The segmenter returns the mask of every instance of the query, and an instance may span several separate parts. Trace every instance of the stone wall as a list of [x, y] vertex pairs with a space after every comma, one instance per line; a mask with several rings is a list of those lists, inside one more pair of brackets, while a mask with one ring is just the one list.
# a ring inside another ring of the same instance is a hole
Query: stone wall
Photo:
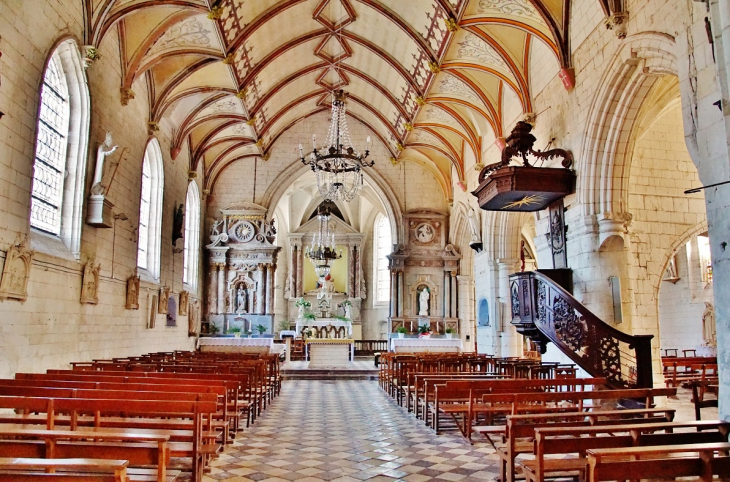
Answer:
[[[0, 302], [0, 377], [7, 377], [18, 371], [39, 371], [49, 368], [65, 368], [68, 362], [142, 354], [146, 352], [193, 348], [194, 339], [188, 337], [187, 317], [178, 316], [177, 327], [165, 327], [165, 315], [158, 315], [155, 329], [147, 329], [151, 298], [159, 288], [159, 282], [142, 282], [139, 310], [125, 310], [126, 279], [135, 270], [142, 159], [148, 139], [147, 125], [148, 113], [144, 80], [134, 84], [136, 98], [126, 107], [120, 106], [121, 71], [116, 30], [111, 31], [99, 46], [101, 58], [87, 72], [91, 104], [91, 120], [84, 201], [88, 196], [97, 148], [107, 131], [111, 131], [119, 148], [116, 155], [125, 155], [108, 195], [116, 213], [125, 213], [129, 221], [118, 220], [114, 229], [95, 228], [84, 224], [82, 228], [80, 260], [67, 251], [51, 249], [44, 236], [30, 231], [29, 212], [39, 95], [45, 63], [58, 42], [70, 36], [80, 46], [83, 42], [81, 2], [66, 0], [39, 3], [12, 0], [4, 2], [0, 14], [2, 81], [0, 87], [0, 104], [5, 115], [0, 124], [0, 245], [2, 259], [10, 245], [25, 236], [30, 236], [36, 253], [31, 268], [27, 302], [8, 300]], [[182, 290], [183, 254], [173, 254], [171, 240], [173, 206], [185, 202], [188, 179], [188, 161], [183, 154], [173, 163], [169, 156], [170, 127], [163, 122], [155, 136], [162, 146], [165, 169], [161, 254], [161, 283], [169, 285], [175, 295]], [[98, 305], [80, 304], [82, 265], [94, 254], [101, 265]]]

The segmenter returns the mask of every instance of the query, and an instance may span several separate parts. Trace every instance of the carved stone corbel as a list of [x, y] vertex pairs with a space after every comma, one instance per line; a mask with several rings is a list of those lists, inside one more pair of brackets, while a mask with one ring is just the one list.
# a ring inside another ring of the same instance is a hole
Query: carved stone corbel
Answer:
[[15, 299], [21, 301], [27, 300], [27, 287], [32, 259], [34, 252], [27, 248], [27, 239], [21, 243], [11, 246], [7, 252], [0, 282], [0, 299]]
[[604, 24], [608, 30], [613, 30], [618, 39], [622, 39], [626, 38], [627, 34], [627, 30], [628, 12], [615, 12], [608, 16], [604, 20]]

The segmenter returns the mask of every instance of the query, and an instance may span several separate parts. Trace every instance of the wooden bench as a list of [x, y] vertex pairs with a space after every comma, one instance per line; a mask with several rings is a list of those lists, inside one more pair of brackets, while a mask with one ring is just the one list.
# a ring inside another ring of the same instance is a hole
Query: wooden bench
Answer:
[[[606, 426], [610, 425], [641, 424], [664, 422], [670, 422], [674, 419], [675, 409], [650, 408], [648, 409], [609, 410], [595, 410], [587, 412], [577, 412], [513, 415], [508, 415], [506, 425], [495, 427], [475, 427], [475, 431], [483, 434], [495, 449], [501, 461], [500, 468], [500, 480], [514, 480], [515, 466], [515, 459], [518, 455], [533, 452], [533, 442], [536, 428], [563, 427]], [[491, 439], [494, 434], [502, 438], [501, 443]]]
[[160, 482], [170, 482], [175, 480], [181, 472], [166, 470], [171, 460], [168, 435], [132, 433], [124, 431], [85, 432], [62, 430], [19, 429], [0, 427], [0, 457], [15, 457], [57, 459], [78, 458], [82, 456], [97, 459], [112, 459], [117, 458], [126, 460], [131, 467], [157, 466], [157, 469], [129, 469], [130, 473]]
[[207, 401], [110, 400], [106, 399], [10, 397], [0, 397], [0, 408], [13, 409], [20, 412], [14, 423], [24, 423], [24, 419], [37, 419], [34, 413], [45, 414], [47, 430], [54, 430], [57, 417], [63, 413], [70, 417], [71, 427], [75, 427], [80, 416], [89, 415], [93, 417], [95, 426], [101, 426], [105, 417], [122, 418], [121, 423], [124, 427], [131, 428], [140, 420], [150, 420], [154, 422], [166, 422], [170, 419], [192, 419], [192, 436], [189, 441], [168, 443], [172, 457], [192, 459], [191, 468], [195, 482], [202, 480], [203, 469], [209, 458], [218, 452], [218, 446], [214, 444], [205, 444], [203, 436], [204, 429], [203, 420], [216, 411], [216, 403]]
[[[520, 460], [519, 466], [528, 481], [543, 481], [546, 477], [565, 476], [585, 477], [587, 462], [585, 456], [587, 450], [609, 448], [626, 449], [631, 447], [675, 444], [727, 442], [730, 423], [717, 421], [700, 421], [698, 422], [682, 422], [576, 427], [543, 427], [535, 428], [534, 452], [535, 456], [534, 460]], [[693, 428], [695, 432], [674, 432]], [[546, 455], [555, 455], [559, 458], [546, 458]]]
[[730, 473], [730, 443], [723, 442], [703, 443], [624, 448], [591, 449], [587, 450], [588, 474], [588, 481], [593, 482], [608, 480], [631, 480], [663, 478], [669, 478], [673, 480], [678, 477], [699, 477], [702, 481], [711, 482], [714, 475], [719, 475], [722, 480], [728, 480]]
[[[463, 425], [462, 433], [469, 439], [471, 423], [475, 419], [476, 407], [472, 401], [476, 398], [487, 394], [492, 395], [502, 393], [512, 394], [522, 392], [549, 392], [558, 391], [573, 392], [579, 389], [583, 390], [589, 386], [600, 386], [606, 383], [606, 378], [588, 378], [584, 379], [564, 379], [556, 380], [534, 379], [461, 380], [445, 380], [442, 385], [436, 380], [426, 380], [424, 387], [424, 417], [428, 427], [429, 399], [429, 382], [433, 388], [433, 405], [431, 412], [431, 425], [438, 434], [440, 430], [439, 419], [440, 414], [450, 415], [459, 424], [457, 417], [462, 417]], [[490, 408], [479, 413], [497, 413]], [[505, 399], [504, 403], [511, 403], [511, 399]], [[499, 410], [503, 413], [511, 413]]]
[[124, 460], [101, 460], [89, 458], [56, 459], [14, 458], [0, 457], [0, 482], [27, 482], [45, 480], [59, 480], [67, 482], [129, 482], [135, 479], [129, 477], [127, 468], [128, 462]]

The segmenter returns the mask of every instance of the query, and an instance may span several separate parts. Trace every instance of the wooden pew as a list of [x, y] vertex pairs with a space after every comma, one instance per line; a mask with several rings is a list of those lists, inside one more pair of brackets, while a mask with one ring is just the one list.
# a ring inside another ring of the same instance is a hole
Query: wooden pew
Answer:
[[[693, 443], [706, 443], [727, 442], [730, 423], [717, 421], [698, 421], [693, 422], [679, 422], [582, 427], [536, 428], [534, 446], [535, 460], [520, 460], [519, 465], [529, 482], [542, 481], [548, 476], [563, 475], [584, 476], [587, 462], [585, 456], [587, 450], [609, 448], [626, 449], [631, 447], [665, 445], [675, 445]], [[695, 432], [674, 432], [693, 428]], [[559, 455], [559, 458], [546, 458], [545, 455]], [[647, 477], [635, 477], [638, 479]]]
[[103, 460], [87, 458], [59, 459], [12, 458], [1, 457], [0, 462], [0, 482], [31, 482], [43, 480], [59, 480], [63, 482], [129, 482], [137, 479], [130, 479], [127, 472], [128, 461], [107, 459]]
[[[460, 416], [464, 417], [464, 423], [470, 427], [477, 407], [473, 406], [473, 399], [484, 394], [508, 393], [513, 394], [519, 392], [537, 392], [562, 390], [567, 391], [583, 390], [588, 386], [602, 386], [606, 383], [606, 378], [588, 378], [584, 379], [558, 379], [554, 380], [538, 379], [503, 379], [471, 380], [445, 380], [442, 385], [438, 380], [426, 380], [424, 387], [424, 419], [428, 421], [429, 405], [429, 382], [433, 388], [433, 406], [431, 410], [431, 425], [438, 434], [439, 432], [439, 418], [441, 414], [449, 415], [455, 418]], [[468, 431], [462, 430], [463, 434], [468, 437]], [[493, 411], [489, 408], [485, 413]], [[508, 403], [512, 399], [506, 399]]]
[[216, 403], [205, 401], [172, 401], [122, 400], [110, 400], [66, 398], [4, 397], [0, 397], [0, 408], [13, 409], [22, 412], [16, 421], [21, 424], [23, 417], [33, 417], [33, 415], [22, 415], [33, 413], [45, 414], [47, 422], [46, 430], [54, 430], [57, 414], [69, 414], [72, 420], [78, 419], [80, 415], [91, 414], [100, 424], [104, 417], [134, 417], [127, 420], [130, 426], [140, 419], [190, 418], [193, 422], [193, 434], [191, 442], [171, 442], [169, 445], [172, 457], [188, 458], [192, 460], [191, 464], [194, 482], [201, 481], [204, 466], [209, 457], [217, 452], [217, 446], [213, 444], [204, 444], [202, 434], [204, 430], [203, 419], [216, 411]]
[[[651, 408], [647, 409], [599, 410], [584, 412], [549, 413], [537, 414], [507, 415], [506, 426], [493, 427], [502, 430], [479, 430], [488, 440], [495, 449], [501, 461], [500, 468], [500, 480], [514, 480], [515, 468], [515, 459], [518, 455], [526, 453], [533, 453], [533, 442], [536, 428], [563, 427], [581, 427], [599, 425], [604, 426], [643, 423], [671, 422], [674, 418], [675, 410], [662, 408]], [[496, 442], [490, 437], [494, 435], [501, 435], [502, 443]]]
[[14, 457], [60, 459], [84, 457], [98, 459], [124, 459], [131, 467], [156, 466], [158, 469], [128, 469], [135, 475], [150, 478], [159, 482], [170, 482], [175, 480], [180, 472], [166, 470], [170, 462], [169, 435], [130, 433], [123, 431], [85, 432], [60, 430], [16, 429], [0, 426], [0, 457]]
[[624, 448], [591, 449], [587, 450], [588, 466], [588, 481], [593, 482], [612, 480], [669, 478], [673, 480], [677, 477], [698, 477], [705, 482], [711, 482], [714, 475], [719, 475], [722, 480], [727, 480], [730, 473], [730, 443], [724, 442], [688, 444]]

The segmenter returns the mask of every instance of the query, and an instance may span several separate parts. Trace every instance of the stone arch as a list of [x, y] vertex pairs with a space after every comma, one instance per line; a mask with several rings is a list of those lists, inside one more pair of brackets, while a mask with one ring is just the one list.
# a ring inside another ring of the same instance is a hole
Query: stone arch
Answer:
[[[391, 221], [391, 235], [394, 243], [402, 243], [404, 230], [403, 231], [402, 212], [396, 196], [393, 191], [382, 176], [376, 170], [370, 169], [363, 174], [365, 179], [379, 198], [385, 209], [388, 217]], [[274, 208], [277, 205], [289, 186], [308, 171], [309, 167], [303, 165], [297, 162], [291, 164], [276, 177], [278, 181], [269, 185], [260, 203], [269, 208]], [[269, 217], [273, 215], [270, 209]]]
[[663, 75], [677, 76], [677, 70], [674, 39], [668, 35], [657, 33], [641, 33], [626, 38], [622, 46], [616, 54], [600, 84], [590, 108], [580, 158], [585, 163], [579, 167], [578, 191], [584, 212], [588, 216], [598, 216], [599, 228], [609, 234], [622, 231], [621, 226], [629, 220], [626, 211], [627, 204], [626, 173], [628, 165], [627, 159], [631, 156], [631, 135], [640, 106], [657, 78]]
[[654, 287], [654, 298], [658, 306], [660, 287], [661, 289], [662, 278], [661, 274], [665, 272], [669, 264], [671, 259], [683, 245], [687, 243], [691, 238], [704, 232], [708, 231], [708, 222], [705, 220], [681, 233], [664, 253], [660, 265], [660, 275]]
[[469, 223], [467, 213], [468, 206], [462, 203], [458, 203], [453, 207], [450, 225], [450, 236], [449, 234], [450, 243], [458, 247], [462, 255], [460, 262], [460, 275], [473, 276], [474, 269], [473, 265], [474, 261], [473, 251], [469, 245], [471, 238]]

